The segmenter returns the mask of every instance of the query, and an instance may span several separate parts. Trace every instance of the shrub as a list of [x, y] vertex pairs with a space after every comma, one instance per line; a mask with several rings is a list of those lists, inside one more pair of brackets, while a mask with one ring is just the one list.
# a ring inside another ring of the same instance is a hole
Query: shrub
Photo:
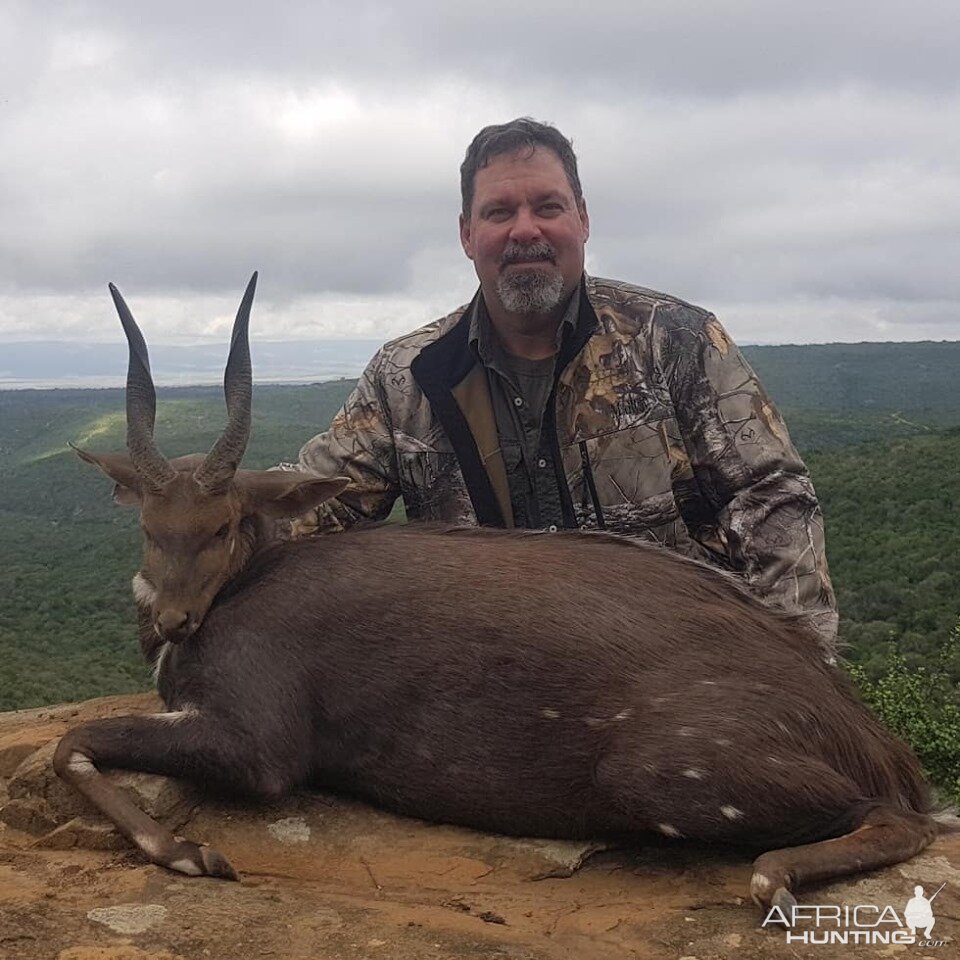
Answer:
[[954, 680], [960, 655], [960, 622], [941, 645], [931, 667], [910, 666], [902, 653], [892, 643], [888, 646], [879, 676], [873, 680], [860, 665], [847, 665], [864, 699], [885, 725], [911, 745], [931, 780], [950, 802], [960, 804], [960, 692]]

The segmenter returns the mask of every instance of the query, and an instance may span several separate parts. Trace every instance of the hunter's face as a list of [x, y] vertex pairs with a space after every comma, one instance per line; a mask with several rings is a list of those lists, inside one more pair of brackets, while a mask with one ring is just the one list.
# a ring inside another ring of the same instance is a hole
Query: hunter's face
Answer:
[[530, 152], [526, 150], [496, 157], [475, 174], [474, 193], [469, 219], [460, 216], [460, 234], [464, 252], [474, 263], [488, 306], [494, 297], [510, 312], [550, 312], [557, 300], [562, 304], [579, 284], [584, 265], [584, 246], [589, 234], [589, 222], [584, 202], [578, 203], [558, 155], [551, 150], [539, 147]]

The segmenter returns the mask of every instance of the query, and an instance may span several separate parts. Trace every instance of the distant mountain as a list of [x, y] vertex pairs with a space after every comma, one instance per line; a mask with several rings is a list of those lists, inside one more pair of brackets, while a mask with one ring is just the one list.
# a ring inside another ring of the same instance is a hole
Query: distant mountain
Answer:
[[[98, 343], [32, 342], [0, 343], [0, 389], [71, 387], [101, 387], [122, 386], [125, 380], [127, 348], [122, 342]], [[252, 342], [251, 350], [256, 378], [261, 382], [308, 382], [358, 376], [381, 343], [377, 340], [325, 340], [320, 341]], [[185, 346], [150, 346], [150, 355], [157, 385], [194, 385], [220, 382], [228, 346], [220, 343]]]
[[925, 341], [910, 343], [874, 343], [744, 347], [744, 353], [777, 403], [783, 407], [838, 411], [842, 410], [943, 411], [960, 409], [960, 342], [948, 341], [935, 342]]
[[[839, 411], [925, 411], [933, 413], [960, 409], [957, 386], [960, 381], [960, 342], [929, 342], [759, 346], [744, 346], [744, 352], [776, 402], [784, 408]], [[124, 384], [127, 348], [121, 343], [24, 342], [0, 344], [0, 390], [29, 387], [118, 387]], [[374, 340], [322, 340], [281, 342], [252, 342], [254, 372], [257, 383], [310, 382], [357, 377], [381, 343]], [[176, 386], [216, 384], [221, 381], [226, 345], [152, 346], [151, 360], [157, 385]]]

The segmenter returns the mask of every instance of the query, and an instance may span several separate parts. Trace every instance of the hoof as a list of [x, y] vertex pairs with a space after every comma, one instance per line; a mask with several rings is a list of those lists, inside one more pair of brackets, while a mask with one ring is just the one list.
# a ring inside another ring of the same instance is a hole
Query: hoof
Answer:
[[200, 846], [200, 852], [207, 875], [213, 877], [233, 881], [239, 881], [239, 876], [227, 859], [220, 852], [206, 845]]
[[226, 858], [215, 849], [207, 845], [200, 845], [177, 837], [177, 845], [174, 853], [164, 865], [173, 870], [189, 876], [205, 876], [234, 881], [239, 880], [239, 876]]
[[792, 927], [794, 918], [794, 909], [797, 905], [797, 900], [789, 890], [785, 887], [778, 887], [771, 898], [771, 906], [779, 908], [784, 916]]

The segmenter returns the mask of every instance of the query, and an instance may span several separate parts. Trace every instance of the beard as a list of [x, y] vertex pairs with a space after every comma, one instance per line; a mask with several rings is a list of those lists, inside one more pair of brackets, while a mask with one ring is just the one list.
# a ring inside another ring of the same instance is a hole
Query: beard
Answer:
[[543, 269], [529, 268], [519, 271], [502, 272], [497, 279], [496, 291], [504, 309], [510, 313], [526, 315], [543, 315], [551, 313], [560, 305], [563, 295], [563, 278], [555, 266], [555, 252], [550, 244], [542, 241], [530, 245], [510, 244], [504, 251], [501, 261], [501, 266], [517, 262], [542, 260], [545, 265]]

